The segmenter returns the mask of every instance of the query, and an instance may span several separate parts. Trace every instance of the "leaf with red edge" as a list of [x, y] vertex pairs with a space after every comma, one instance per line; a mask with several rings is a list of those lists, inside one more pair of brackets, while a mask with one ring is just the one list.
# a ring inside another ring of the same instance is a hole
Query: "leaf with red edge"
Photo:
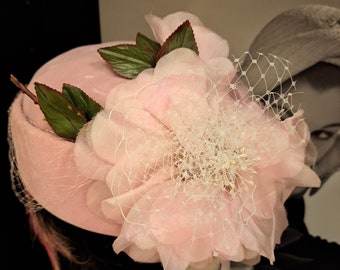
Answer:
[[87, 120], [83, 112], [72, 103], [60, 92], [46, 85], [39, 83], [35, 83], [35, 87], [38, 100], [38, 104], [46, 119], [49, 124], [58, 136], [69, 139], [74, 140], [76, 137], [79, 131], [87, 122]]
[[104, 60], [110, 64], [115, 72], [119, 75], [123, 77], [131, 79], [136, 77], [139, 73], [146, 69], [155, 67], [156, 63], [156, 56], [159, 50], [160, 46], [157, 42], [153, 41], [145, 36], [139, 33], [136, 38], [136, 44], [127, 44], [117, 45], [109, 47], [101, 48], [98, 51]]
[[189, 20], [187, 20], [179, 26], [167, 39], [163, 44], [160, 49], [157, 56], [157, 59], [159, 59], [165, 55], [173, 50], [180, 48], [187, 48], [192, 50], [198, 54], [199, 54], [198, 48], [195, 39], [193, 30]]

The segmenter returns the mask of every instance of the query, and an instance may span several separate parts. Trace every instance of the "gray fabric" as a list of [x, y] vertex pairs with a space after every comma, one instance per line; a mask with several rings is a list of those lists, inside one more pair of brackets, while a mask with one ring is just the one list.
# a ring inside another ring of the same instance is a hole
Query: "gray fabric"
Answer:
[[[304, 5], [285, 11], [277, 16], [268, 23], [257, 36], [251, 45], [249, 51], [253, 58], [257, 58], [258, 52], [267, 55], [274, 55], [287, 60], [290, 63], [289, 70], [292, 76], [297, 74], [315, 64], [319, 62], [325, 62], [340, 66], [340, 10], [329, 6], [308, 4], [310, 5]], [[258, 59], [257, 65], [250, 65], [252, 59], [248, 58], [243, 62], [242, 69], [244, 70], [248, 68], [247, 73], [248, 78], [253, 85], [258, 78], [258, 68], [265, 69], [268, 63], [263, 57]], [[271, 91], [276, 86], [274, 80], [277, 80], [277, 75], [273, 74], [273, 80], [270, 73], [265, 76]], [[255, 89], [255, 93], [260, 94], [264, 94], [263, 90], [259, 84]], [[284, 72], [282, 78], [282, 83], [290, 77], [290, 73]]]

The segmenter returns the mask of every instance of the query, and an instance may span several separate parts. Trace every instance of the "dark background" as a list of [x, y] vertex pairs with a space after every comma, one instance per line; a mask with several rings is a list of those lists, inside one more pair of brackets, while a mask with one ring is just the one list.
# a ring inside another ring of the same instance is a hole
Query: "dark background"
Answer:
[[19, 90], [9, 81], [9, 74], [13, 74], [22, 82], [27, 84], [34, 73], [41, 65], [55, 56], [72, 48], [82, 45], [100, 43], [99, 9], [97, 0], [3, 0], [0, 5], [1, 9], [0, 22], [1, 37], [0, 56], [0, 83], [1, 147], [1, 170], [0, 186], [2, 234], [6, 242], [1, 241], [3, 259], [1, 269], [41, 269], [45, 270], [52, 269], [44, 250], [37, 241], [33, 241], [24, 207], [18, 200], [11, 189], [9, 168], [7, 134], [8, 114], [8, 108]]

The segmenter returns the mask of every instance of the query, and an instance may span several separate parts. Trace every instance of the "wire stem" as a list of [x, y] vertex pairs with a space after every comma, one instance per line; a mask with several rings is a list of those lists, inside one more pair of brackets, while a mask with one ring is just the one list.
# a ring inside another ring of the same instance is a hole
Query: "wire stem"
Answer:
[[37, 96], [36, 96], [23, 84], [17, 79], [14, 75], [10, 74], [10, 79], [12, 83], [16, 86], [25, 94], [32, 99], [35, 104], [38, 104], [38, 100]]

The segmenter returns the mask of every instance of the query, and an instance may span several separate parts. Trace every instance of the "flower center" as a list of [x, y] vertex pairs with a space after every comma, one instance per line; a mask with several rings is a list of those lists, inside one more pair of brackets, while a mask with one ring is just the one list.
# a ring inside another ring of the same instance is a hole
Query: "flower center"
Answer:
[[252, 174], [256, 172], [253, 167], [255, 159], [251, 158], [246, 149], [242, 144], [242, 139], [236, 138], [232, 138], [223, 125], [210, 125], [202, 132], [196, 129], [188, 133], [186, 137], [178, 135], [174, 136], [172, 148], [173, 150], [171, 159], [172, 167], [174, 168], [173, 179], [206, 186], [207, 190], [212, 188], [226, 191], [232, 194], [240, 189], [247, 189], [248, 185], [252, 185]]

